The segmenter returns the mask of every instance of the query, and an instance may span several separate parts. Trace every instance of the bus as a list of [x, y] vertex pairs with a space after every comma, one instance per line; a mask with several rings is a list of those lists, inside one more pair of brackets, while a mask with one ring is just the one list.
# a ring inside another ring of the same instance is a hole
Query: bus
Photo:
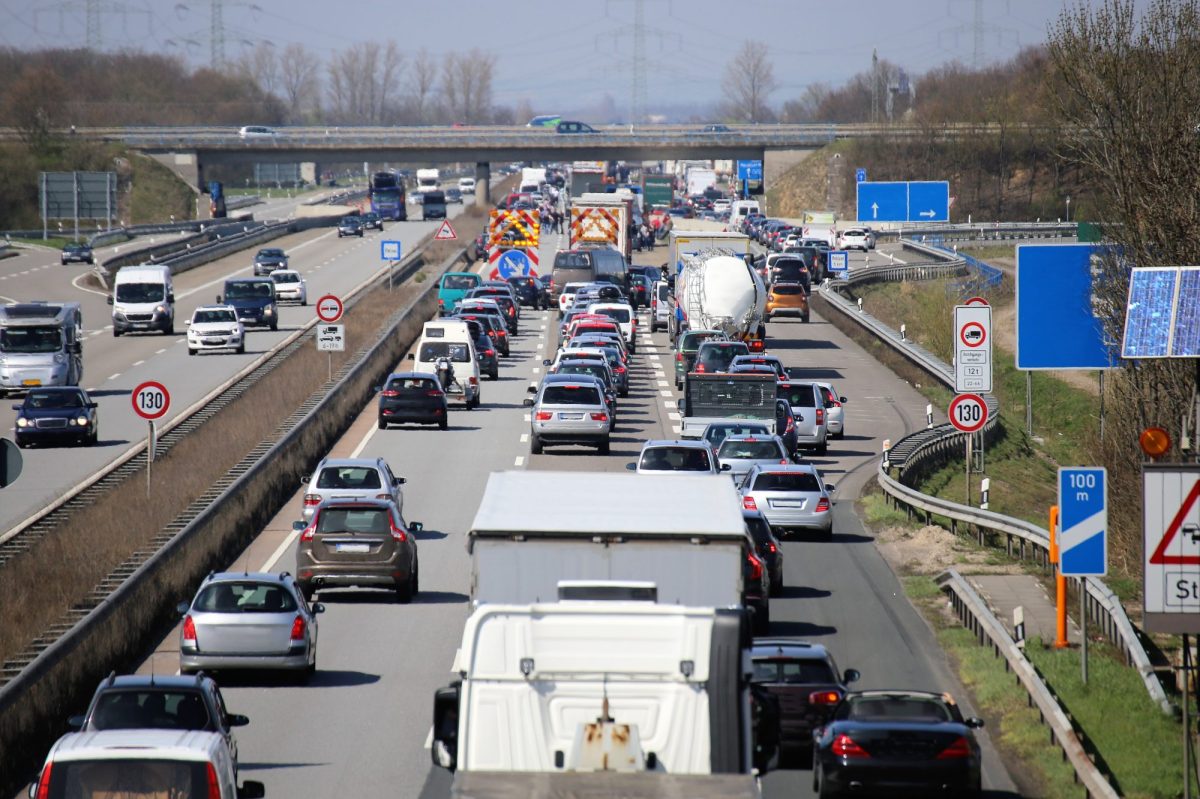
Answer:
[[372, 177], [369, 192], [371, 210], [377, 213], [384, 219], [406, 221], [407, 215], [405, 193], [403, 181], [395, 171], [382, 171], [374, 173]]

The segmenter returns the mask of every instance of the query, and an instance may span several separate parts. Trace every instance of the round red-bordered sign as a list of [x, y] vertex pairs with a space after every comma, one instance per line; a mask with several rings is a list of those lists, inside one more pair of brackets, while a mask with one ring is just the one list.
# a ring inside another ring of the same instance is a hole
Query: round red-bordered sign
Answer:
[[980, 395], [967, 393], [956, 395], [949, 405], [948, 414], [951, 424], [959, 430], [966, 433], [978, 432], [986, 423], [988, 418], [988, 411], [986, 403]]
[[161, 383], [154, 381], [146, 381], [136, 386], [131, 395], [131, 402], [134, 412], [144, 419], [152, 421], [160, 418], [168, 412], [170, 405], [170, 393]]
[[341, 300], [336, 295], [328, 294], [319, 298], [316, 304], [316, 312], [320, 321], [331, 324], [336, 322], [342, 317], [344, 308]]
[[959, 333], [960, 339], [965, 346], [975, 348], [983, 345], [987, 337], [987, 333], [985, 328], [982, 324], [972, 321], [963, 325], [960, 329]]
[[966, 300], [963, 304], [969, 306], [985, 306], [990, 305], [984, 297], [975, 296]]

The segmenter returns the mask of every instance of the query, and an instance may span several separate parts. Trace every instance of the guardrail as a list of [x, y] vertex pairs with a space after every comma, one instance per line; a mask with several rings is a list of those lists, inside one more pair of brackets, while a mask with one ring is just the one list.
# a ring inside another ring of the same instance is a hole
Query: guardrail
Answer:
[[873, 228], [877, 238], [898, 239], [937, 245], [945, 242], [1069, 238], [1077, 237], [1077, 223], [1051, 222], [939, 223], [930, 223], [913, 225], [899, 224], [894, 227]]
[[1057, 744], [1075, 772], [1075, 777], [1089, 799], [1116, 799], [1120, 795], [1092, 760], [1070, 720], [1033, 666], [977, 593], [956, 570], [951, 569], [937, 577], [939, 588], [948, 595], [952, 606], [961, 623], [974, 634], [980, 644], [991, 648], [996, 657], [1004, 658], [1006, 669], [1014, 674], [1018, 685], [1025, 689], [1031, 707], [1037, 707], [1040, 719], [1050, 730], [1052, 743]]
[[[878, 480], [882, 489], [898, 504], [923, 512], [928, 521], [935, 515], [949, 519], [953, 533], [959, 523], [977, 528], [980, 544], [986, 543], [986, 531], [1004, 536], [1007, 554], [1024, 558], [1029, 555], [1042, 566], [1048, 565], [1049, 532], [1033, 523], [922, 494], [904, 483], [917, 480], [924, 470], [944, 462], [950, 454], [964, 451], [963, 434], [947, 423], [916, 432], [897, 441], [879, 463]], [[1086, 611], [1091, 629], [1099, 629], [1123, 655], [1125, 663], [1137, 671], [1153, 701], [1166, 713], [1175, 713], [1145, 649], [1142, 636], [1134, 627], [1116, 595], [1097, 577], [1086, 580]], [[857, 270], [847, 280], [824, 283], [818, 290], [829, 305], [860, 325], [938, 381], [953, 389], [953, 373], [951, 367], [923, 348], [910, 341], [841, 296], [837, 291], [857, 283], [881, 279], [897, 279], [895, 270], [911, 269], [910, 280], [931, 274], [928, 265], [904, 267], [891, 266]], [[945, 252], [906, 240], [904, 247], [946, 259], [946, 265], [966, 266], [961, 258], [950, 258]], [[998, 403], [988, 395], [989, 418], [984, 435], [995, 435], [998, 430]], [[900, 480], [890, 477], [890, 469], [898, 470]], [[1077, 592], [1079, 580], [1068, 580]]]

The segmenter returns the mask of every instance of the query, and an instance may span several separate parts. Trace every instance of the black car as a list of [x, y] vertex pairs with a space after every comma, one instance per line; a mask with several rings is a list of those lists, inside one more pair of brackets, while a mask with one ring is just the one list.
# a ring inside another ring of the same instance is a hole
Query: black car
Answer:
[[561, 134], [569, 134], [596, 133], [597, 131], [588, 124], [576, 121], [560, 121], [556, 126], [556, 133]]
[[202, 673], [189, 676], [161, 675], [116, 675], [114, 671], [98, 687], [85, 714], [68, 719], [69, 727], [83, 732], [122, 729], [162, 729], [208, 731], [221, 734], [226, 740], [236, 768], [238, 760], [238, 746], [231, 728], [248, 725], [250, 720], [243, 715], [229, 713], [217, 683]]
[[272, 330], [277, 330], [279, 316], [274, 282], [268, 278], [226, 279], [224, 286], [224, 294], [216, 297], [216, 304], [227, 304], [236, 310], [239, 320], [245, 325], [267, 326]]
[[263, 248], [258, 251], [254, 258], [253, 271], [254, 276], [266, 276], [278, 269], [287, 269], [289, 264], [289, 258], [281, 248]]
[[338, 237], [352, 236], [364, 237], [364, 229], [360, 218], [356, 216], [347, 216], [340, 221], [337, 228]]
[[362, 226], [366, 229], [384, 230], [384, 222], [382, 217], [378, 212], [371, 211], [363, 214], [361, 218]]
[[884, 789], [891, 795], [902, 792], [920, 796], [978, 796], [981, 790], [981, 755], [974, 731], [985, 724], [979, 717], [965, 718], [949, 694], [881, 690], [848, 693], [836, 707], [831, 720], [813, 732], [813, 759], [814, 789], [823, 797], [873, 793]]
[[779, 596], [784, 586], [784, 576], [783, 571], [784, 555], [779, 541], [773, 534], [768, 523], [760, 511], [744, 509], [742, 513], [744, 521], [754, 541], [759, 558], [764, 562], [769, 578], [770, 596]]
[[549, 310], [553, 301], [552, 293], [553, 281], [551, 275], [541, 275], [536, 278], [540, 295], [542, 307]]
[[95, 445], [98, 435], [98, 419], [97, 404], [93, 402], [85, 390], [77, 387], [43, 387], [29, 390], [22, 403], [11, 406], [17, 411], [13, 437], [20, 448], [36, 443], [55, 443], [62, 442]]
[[776, 398], [776, 432], [783, 442], [787, 452], [795, 458], [799, 451], [798, 434], [795, 415], [788, 400]]
[[761, 686], [778, 699], [780, 708], [781, 748], [785, 756], [806, 758], [809, 753], [813, 732], [831, 718], [837, 705], [847, 693], [847, 686], [859, 678], [859, 673], [852, 669], [840, 672], [832, 655], [825, 646], [790, 638], [755, 638], [751, 649], [752, 683]]
[[506, 289], [495, 287], [480, 286], [467, 292], [463, 300], [476, 299], [485, 299], [495, 301], [502, 311], [509, 333], [515, 336], [518, 332], [518, 324], [519, 316], [516, 304], [513, 300], [511, 292]]
[[507, 279], [507, 283], [513, 288], [521, 305], [536, 308], [549, 309], [549, 298], [542, 285], [536, 278], [528, 276], [514, 276]]
[[436, 424], [443, 430], [448, 429], [448, 405], [446, 396], [435, 376], [427, 373], [413, 372], [392, 373], [379, 390], [378, 419], [378, 429], [386, 429], [389, 424], [409, 423]]
[[92, 248], [86, 243], [78, 242], [80, 243], [69, 243], [65, 245], [61, 253], [61, 263], [65, 265], [72, 262], [78, 262], [90, 264], [95, 264], [94, 257]]
[[451, 317], [470, 321], [477, 322], [481, 325], [491, 341], [492, 345], [505, 357], [510, 356], [510, 346], [508, 340], [507, 330], [502, 320], [494, 315], [474, 312], [467, 312]]
[[653, 284], [653, 281], [643, 275], [635, 275], [631, 274], [629, 281], [629, 301], [631, 306], [635, 311], [640, 308], [649, 306]]
[[491, 338], [483, 324], [478, 320], [464, 320], [467, 324], [469, 332], [473, 339], [480, 372], [487, 375], [492, 380], [497, 380], [499, 367], [498, 352]]

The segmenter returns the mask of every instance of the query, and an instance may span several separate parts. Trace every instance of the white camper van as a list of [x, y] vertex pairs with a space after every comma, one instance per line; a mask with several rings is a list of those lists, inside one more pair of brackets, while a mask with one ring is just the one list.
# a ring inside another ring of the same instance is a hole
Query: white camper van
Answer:
[[410, 353], [409, 358], [417, 363], [414, 370], [438, 375], [437, 362], [442, 357], [449, 359], [453, 372], [453, 382], [446, 389], [447, 399], [463, 401], [468, 410], [478, 407], [481, 401], [480, 373], [476, 350], [467, 323], [461, 320], [439, 319], [424, 323], [421, 337], [414, 353]]
[[34, 387], [79, 385], [83, 370], [82, 347], [82, 317], [80, 303], [52, 303], [39, 301], [0, 305], [0, 396], [9, 391], [22, 391]]
[[171, 271], [169, 266], [147, 264], [121, 268], [114, 277], [113, 293], [107, 300], [112, 307], [113, 336], [117, 337], [127, 332], [142, 331], [158, 331], [168, 335], [174, 335], [175, 301]]

